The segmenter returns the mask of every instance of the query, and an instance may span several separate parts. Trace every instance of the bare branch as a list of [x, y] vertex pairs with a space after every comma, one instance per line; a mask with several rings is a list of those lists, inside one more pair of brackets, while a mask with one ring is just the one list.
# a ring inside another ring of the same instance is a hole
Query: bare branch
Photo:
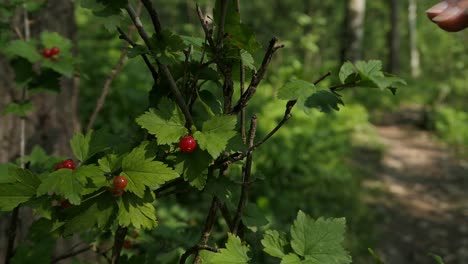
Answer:
[[212, 32], [208, 27], [207, 20], [206, 22], [205, 17], [202, 12], [198, 4], [196, 6], [198, 18], [199, 18], [201, 25], [204, 31], [209, 44], [212, 48], [216, 48], [215, 47], [214, 41], [212, 36]]
[[225, 20], [227, 12], [228, 4], [228, 0], [222, 0], [221, 3], [221, 12], [219, 20], [217, 36], [217, 48], [220, 48], [222, 44], [224, 38], [224, 34]]
[[[166, 65], [158, 62], [159, 67], [169, 82], [169, 86], [177, 104], [182, 111], [186, 119], [187, 123], [187, 127], [191, 128], [190, 127], [194, 125], [193, 119], [187, 106], [183, 98], [171, 73]], [[125, 8], [131, 19], [133, 23], [136, 27], [141, 37], [145, 43], [148, 48], [151, 49], [151, 45], [150, 38], [148, 34], [145, 30], [141, 22], [140, 18], [136, 15], [135, 11], [129, 3]]]
[[[142, 57], [144, 61], [151, 73], [155, 82], [158, 78], [158, 74], [156, 70], [149, 60], [146, 54], [141, 54]], [[133, 47], [137, 46], [136, 45], [136, 43], [132, 40], [130, 38], [127, 34], [123, 32], [121, 28], [117, 27], [117, 29], [120, 34], [119, 38], [124, 40], [128, 43]]]
[[256, 132], [257, 126], [257, 117], [254, 115], [251, 119], [250, 129], [249, 134], [249, 140], [248, 145], [250, 150], [248, 151], [246, 164], [244, 170], [241, 190], [241, 194], [233, 222], [233, 226], [232, 233], [236, 235], [238, 234], [239, 227], [241, 222], [242, 215], [244, 211], [246, 204], [248, 200], [248, 192], [251, 185], [251, 181], [250, 180], [252, 164], [253, 159], [252, 155], [253, 149], [252, 149]]
[[51, 262], [52, 263], [56, 263], [60, 261], [68, 258], [73, 257], [80, 254], [85, 252], [91, 249], [93, 247], [90, 245], [78, 250], [70, 252], [60, 256], [54, 258]]
[[128, 228], [123, 226], [119, 226], [115, 232], [113, 249], [112, 250], [112, 254], [111, 263], [114, 264], [118, 264], [120, 259], [120, 255], [125, 239], [126, 233], [127, 235]]
[[187, 259], [190, 255], [198, 253], [201, 250], [205, 250], [217, 253], [220, 251], [216, 248], [211, 247], [204, 245], [195, 245], [187, 250], [181, 257], [179, 264], [185, 264], [185, 263]]
[[[218, 199], [215, 195], [212, 200], [210, 208], [206, 218], [201, 238], [200, 242], [201, 245], [205, 245], [206, 247], [209, 237], [210, 237], [212, 228], [215, 222], [217, 210], [219, 206], [219, 201]], [[196, 255], [195, 262], [193, 263], [201, 263], [201, 259], [197, 250]]]
[[248, 88], [241, 96], [240, 100], [233, 109], [231, 114], [236, 114], [246, 107], [249, 101], [255, 93], [258, 86], [261, 81], [264, 77], [264, 75], [268, 67], [274, 53], [279, 49], [284, 47], [284, 45], [275, 45], [278, 40], [277, 38], [273, 38], [270, 42], [267, 50], [264, 56], [261, 67], [259, 69], [256, 73], [252, 75], [252, 78]]
[[159, 34], [162, 32], [161, 25], [159, 18], [159, 17], [150, 0], [141, 0], [141, 1], [145, 7], [148, 12], [150, 16], [156, 33]]

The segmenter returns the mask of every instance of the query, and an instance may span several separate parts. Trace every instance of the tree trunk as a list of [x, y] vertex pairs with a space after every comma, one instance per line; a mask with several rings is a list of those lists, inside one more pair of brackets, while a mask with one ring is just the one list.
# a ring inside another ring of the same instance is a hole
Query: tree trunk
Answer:
[[415, 0], [409, 0], [408, 14], [409, 26], [410, 49], [410, 60], [411, 76], [415, 78], [420, 76], [421, 72], [420, 63], [419, 51], [417, 47], [417, 30], [416, 26], [417, 12], [417, 5]]
[[342, 63], [348, 60], [354, 62], [362, 58], [362, 48], [364, 33], [364, 25], [366, 0], [349, 0], [346, 7], [345, 16], [343, 22], [343, 27], [344, 31], [342, 37], [342, 46], [340, 54], [341, 60]]
[[400, 46], [398, 24], [398, 14], [399, 12], [398, 7], [399, 5], [398, 0], [390, 0], [390, 29], [388, 33], [388, 50], [389, 50], [387, 62], [387, 71], [391, 73], [397, 73], [399, 70], [399, 52]]

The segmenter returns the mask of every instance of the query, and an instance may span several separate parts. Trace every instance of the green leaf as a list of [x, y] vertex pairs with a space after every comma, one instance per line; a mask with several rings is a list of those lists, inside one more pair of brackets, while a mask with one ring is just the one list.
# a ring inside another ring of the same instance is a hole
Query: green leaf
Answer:
[[382, 62], [377, 60], [371, 60], [367, 61], [357, 61], [355, 64], [356, 69], [361, 76], [362, 79], [367, 79], [372, 76], [378, 76], [382, 75]]
[[36, 75], [36, 74], [30, 76], [34, 76], [34, 78], [29, 82], [28, 86], [28, 90], [34, 91], [37, 92], [42, 91], [59, 92], [61, 88], [60, 81], [61, 74], [53, 70], [49, 69], [43, 69], [40, 75]]
[[97, 172], [95, 164], [90, 166], [79, 166], [76, 170], [66, 169], [61, 169], [53, 172], [46, 176], [42, 181], [37, 190], [37, 196], [54, 193], [62, 196], [70, 202], [71, 204], [78, 205], [81, 203], [81, 194], [86, 193], [84, 187], [87, 183], [89, 177], [93, 181], [94, 177], [101, 177], [102, 173], [101, 171], [101, 175], [93, 175]]
[[250, 228], [255, 227], [259, 227], [267, 225], [269, 222], [256, 204], [252, 203], [248, 203], [246, 206], [244, 213], [242, 217], [242, 220], [245, 225]]
[[68, 220], [66, 222], [64, 226], [64, 236], [71, 235], [74, 233], [82, 232], [87, 229], [97, 226], [97, 227], [102, 229], [110, 224], [114, 218], [112, 216], [116, 213], [117, 205], [114, 197], [108, 192], [104, 192], [104, 193], [96, 197], [85, 202], [78, 206], [70, 208]]
[[347, 79], [349, 78], [349, 77], [356, 74], [356, 70], [351, 62], [345, 62], [340, 69], [339, 76], [339, 78], [342, 84], [348, 83], [351, 81]]
[[9, 57], [18, 56], [27, 59], [29, 62], [34, 63], [38, 62], [42, 58], [34, 43], [21, 40], [13, 40], [15, 41], [11, 41], [3, 51]]
[[37, 187], [39, 186], [40, 182], [39, 178], [27, 170], [12, 166], [8, 168], [9, 177], [14, 178], [14, 182], [8, 183], [4, 183], [0, 184], [0, 211], [10, 211], [14, 208], [20, 204], [25, 202], [35, 196]]
[[207, 152], [197, 148], [193, 153], [187, 153], [179, 152], [176, 159], [176, 163], [175, 168], [179, 174], [183, 175], [184, 179], [197, 189], [202, 190], [206, 183], [208, 166], [212, 163], [213, 159]]
[[240, 52], [241, 60], [243, 64], [243, 66], [247, 67], [247, 68], [252, 70], [256, 70], [256, 68], [254, 64], [255, 63], [254, 59], [250, 53], [245, 50], [241, 50]]
[[6, 164], [0, 164], [0, 183], [12, 183], [16, 181], [16, 177], [14, 175], [10, 175], [9, 171], [10, 167], [16, 168], [15, 167], [13, 164], [8, 164], [8, 163]]
[[85, 183], [85, 188], [81, 193], [81, 195], [86, 195], [91, 193], [101, 188], [101, 187], [105, 187], [109, 186], [108, 182], [102, 170], [96, 165], [92, 164], [92, 165], [81, 166], [76, 170], [74, 172], [74, 177]]
[[124, 226], [129, 226], [131, 225], [137, 229], [143, 228], [144, 229], [154, 229], [157, 225], [154, 205], [153, 207], [152, 203], [154, 200], [153, 194], [151, 191], [147, 191], [142, 199], [130, 194], [123, 195], [119, 201], [118, 224]]
[[87, 160], [99, 152], [105, 151], [109, 147], [107, 143], [108, 134], [102, 131], [98, 131], [94, 132], [93, 130], [90, 130], [84, 135], [80, 133], [76, 133], [70, 141], [72, 150], [74, 154], [79, 160], [83, 162]]
[[42, 66], [51, 69], [56, 72], [69, 77], [73, 76], [74, 70], [74, 62], [75, 60], [71, 52], [72, 44], [70, 40], [62, 36], [56, 32], [51, 32], [43, 31], [41, 34], [41, 41], [43, 46], [48, 48], [56, 46], [60, 49], [60, 53], [56, 59], [47, 59], [43, 58], [42, 62]]
[[235, 127], [237, 122], [237, 117], [230, 115], [223, 116], [216, 116], [207, 121], [203, 123], [202, 127], [202, 131], [198, 131], [193, 134], [197, 142], [201, 149], [208, 151], [213, 158], [217, 158], [222, 151], [225, 150], [228, 143], [230, 139], [236, 135]]
[[267, 230], [264, 235], [264, 237], [261, 241], [262, 244], [264, 248], [263, 250], [268, 254], [275, 257], [282, 258], [285, 256], [285, 248], [288, 244], [284, 234], [280, 234], [278, 231], [272, 230]]
[[116, 154], [108, 154], [98, 160], [98, 163], [102, 171], [109, 174], [113, 173], [117, 171], [121, 168], [122, 164], [122, 159], [123, 157]]
[[173, 64], [178, 62], [179, 58], [183, 58], [182, 52], [187, 46], [183, 39], [178, 35], [169, 30], [165, 29], [158, 35], [153, 35], [150, 40], [151, 44], [152, 55], [162, 63], [165, 64]]
[[145, 54], [149, 52], [148, 48], [145, 46], [137, 44], [138, 45], [133, 46], [132, 48], [128, 49], [128, 54], [127, 54], [129, 58], [133, 58], [143, 54]]
[[277, 97], [278, 99], [291, 100], [296, 100], [299, 98], [303, 97], [307, 97], [309, 96], [316, 90], [315, 85], [309, 82], [301, 80], [293, 80], [288, 82], [284, 85], [278, 90]]
[[136, 122], [143, 128], [147, 130], [151, 134], [156, 136], [159, 144], [170, 144], [178, 142], [180, 138], [187, 134], [187, 130], [185, 127], [185, 118], [180, 110], [174, 102], [165, 97], [163, 97], [158, 105], [158, 109], [151, 109], [147, 112], [136, 119]]
[[291, 237], [292, 235], [291, 245], [293, 249], [298, 255], [303, 256], [307, 259], [316, 261], [311, 263], [330, 264], [346, 264], [351, 263], [351, 258], [342, 246], [341, 244], [344, 240], [345, 226], [345, 218], [329, 219], [320, 218], [315, 221], [300, 210], [291, 230]]
[[210, 263], [217, 264], [224, 263], [241, 264], [248, 263], [250, 259], [248, 255], [249, 247], [242, 244], [240, 238], [228, 232], [228, 240], [226, 243], [226, 248], [222, 248], [219, 253], [209, 252], [205, 255], [210, 260], [202, 263], [212, 264]]
[[289, 253], [289, 254], [284, 256], [280, 264], [302, 264], [303, 262], [297, 255], [293, 253]]
[[122, 159], [122, 174], [128, 179], [128, 183], [126, 190], [135, 194], [140, 197], [143, 197], [145, 190], [145, 186], [153, 189], [168, 181], [179, 177], [179, 174], [165, 164], [159, 161], [153, 161], [155, 154], [150, 152], [150, 146], [147, 141], [134, 149]]
[[31, 101], [23, 101], [25, 102], [15, 103], [13, 102], [6, 105], [6, 106], [2, 112], [4, 114], [12, 114], [16, 115], [20, 117], [24, 117], [27, 116], [28, 113], [34, 110], [34, 107]]
[[338, 96], [331, 92], [326, 90], [320, 90], [308, 97], [304, 103], [304, 106], [310, 108], [316, 108], [320, 111], [327, 113], [331, 112], [333, 110], [339, 111], [339, 104], [344, 105], [344, 103]]
[[444, 262], [442, 258], [443, 257], [441, 257], [438, 255], [431, 253], [429, 253], [429, 257], [430, 256], [439, 264], [444, 264]]

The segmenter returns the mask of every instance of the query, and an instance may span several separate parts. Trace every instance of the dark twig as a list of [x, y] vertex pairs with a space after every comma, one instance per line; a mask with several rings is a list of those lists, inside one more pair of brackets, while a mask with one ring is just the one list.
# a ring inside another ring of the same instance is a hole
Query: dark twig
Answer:
[[259, 69], [256, 73], [252, 75], [252, 78], [248, 88], [241, 96], [241, 97], [236, 105], [232, 110], [232, 114], [236, 114], [246, 107], [249, 101], [255, 93], [258, 86], [261, 81], [264, 77], [266, 71], [274, 53], [279, 49], [284, 47], [284, 45], [275, 45], [278, 40], [277, 38], [273, 38], [270, 42], [267, 50], [264, 56], [261, 67]]
[[[186, 119], [187, 125], [189, 128], [194, 125], [192, 117], [188, 108], [183, 99], [183, 97], [171, 73], [165, 64], [158, 63], [160, 69], [163, 73], [169, 82], [169, 87], [179, 107], [182, 111]], [[129, 3], [125, 8], [131, 19], [133, 23], [136, 27], [141, 37], [145, 43], [148, 48], [151, 49], [151, 45], [150, 38], [147, 32], [146, 32], [140, 19], [133, 8]]]
[[112, 250], [112, 254], [111, 263], [114, 264], [118, 264], [120, 259], [120, 254], [124, 243], [128, 228], [123, 226], [119, 226], [115, 232], [113, 249]]
[[[261, 140], [255, 144], [244, 152], [239, 152], [231, 154], [230, 156], [224, 159], [217, 160], [214, 165], [216, 167], [220, 167], [225, 166], [237, 161], [243, 160], [247, 155], [249, 151], [252, 151], [259, 147], [275, 134], [284, 124], [291, 116], [291, 111], [297, 101], [295, 100], [291, 100], [287, 102], [286, 107], [285, 113], [282, 120], [278, 123], [276, 127], [271, 131]], [[331, 72], [328, 72], [322, 76], [313, 83], [316, 85], [331, 75]]]
[[[241, 113], [241, 136], [244, 143], [245, 145], [246, 143], [246, 123], [246, 115], [245, 108], [242, 108]], [[243, 64], [241, 60], [240, 65], [240, 93], [241, 95], [244, 94], [245, 88], [245, 69]]]
[[73, 257], [80, 254], [85, 252], [91, 249], [93, 247], [90, 245], [78, 250], [70, 252], [60, 256], [54, 258], [51, 262], [52, 263], [56, 263], [60, 261], [68, 258]]
[[215, 48], [215, 46], [214, 41], [212, 36], [212, 32], [208, 27], [207, 20], [206, 22], [205, 17], [202, 12], [198, 4], [196, 6], [198, 18], [199, 18], [201, 25], [205, 33], [206, 38], [208, 41], [209, 45], [213, 48]]
[[5, 257], [5, 264], [9, 264], [12, 257], [13, 257], [14, 253], [14, 248], [16, 237], [18, 218], [19, 210], [19, 206], [18, 206], [13, 209], [12, 214], [10, 220], [8, 234], [8, 240], [7, 249]]
[[198, 253], [201, 250], [205, 250], [217, 253], [220, 251], [216, 248], [211, 247], [204, 245], [195, 245], [187, 250], [181, 257], [179, 264], [185, 264], [185, 263], [187, 259], [190, 255]]
[[[158, 78], [158, 74], [156, 70], [149, 60], [146, 54], [141, 54], [142, 57], [144, 61], [151, 73], [154, 80], [156, 81]], [[121, 28], [117, 27], [117, 29], [120, 34], [119, 38], [124, 40], [128, 43], [133, 47], [137, 46], [136, 45], [136, 43], [132, 40], [131, 40], [129, 36], [124, 33]]]
[[224, 36], [225, 20], [227, 12], [228, 4], [228, 0], [222, 0], [221, 3], [221, 13], [219, 19], [217, 35], [217, 46], [218, 50], [221, 46], [224, 38]]
[[98, 114], [102, 108], [105, 102], [107, 96], [109, 92], [111, 85], [113, 82], [118, 73], [120, 73], [122, 69], [127, 55], [128, 47], [129, 46], [127, 46], [122, 49], [119, 59], [105, 81], [101, 94], [97, 101], [93, 112], [88, 123], [86, 130], [88, 131], [92, 128], [94, 124]]
[[[205, 222], [200, 241], [200, 245], [205, 245], [206, 247], [209, 237], [210, 237], [212, 228], [215, 222], [217, 210], [219, 206], [219, 201], [218, 199], [215, 195], [212, 200], [210, 208], [206, 218]], [[201, 259], [197, 250], [196, 255], [196, 257], [194, 263], [201, 263]]]
[[159, 17], [150, 0], [141, 0], [141, 1], [145, 7], [148, 12], [150, 16], [156, 33], [159, 34], [162, 32], [161, 25], [159, 18]]
[[233, 226], [232, 233], [236, 235], [238, 234], [239, 227], [241, 222], [242, 215], [244, 211], [246, 204], [248, 200], [248, 192], [251, 185], [250, 176], [251, 176], [252, 160], [253, 160], [252, 156], [254, 140], [256, 132], [257, 126], [257, 117], [254, 115], [251, 120], [248, 145], [250, 150], [248, 151], [247, 156], [246, 164], [244, 170], [241, 190], [241, 194], [233, 222]]
[[232, 219], [229, 211], [228, 208], [225, 203], [222, 203], [219, 208], [222, 215], [225, 220], [228, 227], [231, 232], [232, 232], [233, 226], [233, 221]]

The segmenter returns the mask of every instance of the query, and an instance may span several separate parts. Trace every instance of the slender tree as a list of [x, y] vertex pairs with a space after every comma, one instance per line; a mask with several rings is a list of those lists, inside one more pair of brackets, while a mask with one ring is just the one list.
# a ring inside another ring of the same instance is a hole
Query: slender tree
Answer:
[[353, 62], [362, 59], [362, 46], [364, 34], [364, 24], [365, 14], [366, 0], [348, 0], [348, 4], [346, 5], [345, 16], [343, 22], [343, 28], [341, 53], [341, 61], [343, 62], [348, 60]]
[[399, 31], [399, 27], [398, 23], [399, 17], [398, 12], [399, 14], [399, 0], [392, 0], [389, 2], [390, 18], [390, 29], [388, 33], [388, 50], [389, 50], [387, 62], [387, 71], [393, 73], [397, 73], [399, 70], [399, 54], [400, 46]]
[[410, 59], [411, 77], [419, 77], [421, 73], [420, 62], [419, 51], [417, 47], [417, 29], [416, 25], [417, 13], [417, 5], [416, 0], [409, 0], [408, 13], [409, 26], [410, 48]]

